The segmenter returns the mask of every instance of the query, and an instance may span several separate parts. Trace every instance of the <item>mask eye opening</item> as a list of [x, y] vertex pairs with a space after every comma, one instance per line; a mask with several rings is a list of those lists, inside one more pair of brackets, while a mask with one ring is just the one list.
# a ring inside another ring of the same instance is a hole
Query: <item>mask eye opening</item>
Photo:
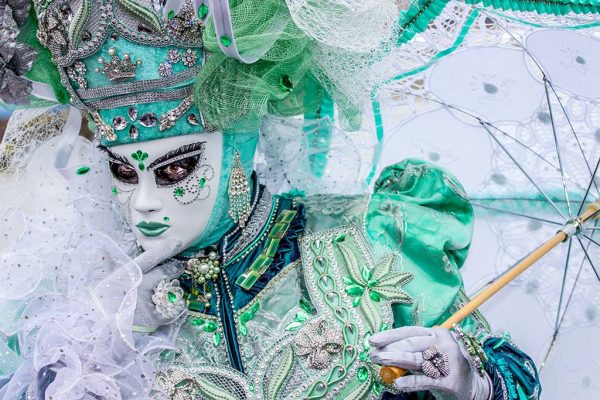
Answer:
[[196, 154], [192, 154], [169, 161], [171, 162], [166, 162], [161, 165], [153, 167], [157, 187], [162, 187], [166, 188], [174, 186], [193, 175], [200, 164], [201, 153]]
[[134, 168], [130, 164], [121, 162], [120, 160], [109, 159], [109, 168], [113, 177], [118, 181], [124, 184], [133, 185], [138, 184], [139, 180], [138, 175]]

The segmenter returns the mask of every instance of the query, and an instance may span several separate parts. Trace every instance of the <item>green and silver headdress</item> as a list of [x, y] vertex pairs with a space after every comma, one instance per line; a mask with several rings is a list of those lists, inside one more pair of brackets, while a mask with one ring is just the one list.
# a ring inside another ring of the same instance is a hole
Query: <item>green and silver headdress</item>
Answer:
[[[9, 80], [18, 96], [7, 96], [7, 91], [0, 87], [0, 97], [15, 104], [16, 97], [24, 103], [30, 91], [35, 96], [72, 104], [86, 113], [95, 125], [98, 138], [105, 146], [149, 140], [210, 130], [221, 130], [227, 133], [257, 133], [264, 115], [293, 116], [297, 115], [320, 116], [323, 99], [333, 98], [347, 126], [357, 126], [360, 122], [359, 104], [372, 87], [367, 73], [369, 64], [383, 54], [381, 43], [391, 43], [399, 10], [392, 0], [319, 3], [278, 0], [36, 0], [26, 22], [21, 16], [18, 28], [13, 29], [11, 43], [26, 46], [39, 54], [30, 71], [32, 61], [5, 70], [27, 79]], [[17, 0], [1, 0], [25, 5], [25, 15], [29, 3]], [[45, 89], [47, 96], [38, 96]]]
[[71, 103], [89, 114], [96, 126], [98, 139], [107, 146], [198, 132], [206, 129], [201, 116], [193, 102], [193, 85], [205, 59], [202, 44], [202, 30], [208, 16], [208, 6], [204, 3], [185, 2], [176, 15], [172, 13], [163, 19], [160, 6], [152, 2], [124, 0], [35, 1], [35, 8], [39, 23], [37, 34], [40, 43], [49, 49], [58, 68], [61, 83], [69, 94]]

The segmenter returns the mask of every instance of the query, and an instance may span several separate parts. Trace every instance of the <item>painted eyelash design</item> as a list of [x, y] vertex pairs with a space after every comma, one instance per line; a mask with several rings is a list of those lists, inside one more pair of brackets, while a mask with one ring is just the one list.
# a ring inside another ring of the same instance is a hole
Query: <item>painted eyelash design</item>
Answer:
[[116, 163], [122, 164], [126, 165], [131, 166], [131, 165], [128, 160], [124, 157], [120, 155], [113, 153], [107, 148], [103, 146], [98, 146], [97, 148], [102, 151], [106, 153], [108, 156], [109, 161]]
[[199, 142], [191, 144], [182, 146], [178, 148], [168, 152], [164, 155], [158, 158], [149, 165], [146, 169], [156, 169], [174, 162], [187, 158], [203, 154], [205, 149], [205, 142]]

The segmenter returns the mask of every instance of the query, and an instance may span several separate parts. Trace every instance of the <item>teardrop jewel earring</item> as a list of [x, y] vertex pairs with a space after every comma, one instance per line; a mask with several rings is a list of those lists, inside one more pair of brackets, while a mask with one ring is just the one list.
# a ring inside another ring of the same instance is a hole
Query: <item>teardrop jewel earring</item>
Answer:
[[234, 223], [238, 223], [241, 228], [244, 228], [251, 212], [251, 200], [249, 183], [241, 161], [239, 152], [236, 149], [228, 185], [229, 214]]

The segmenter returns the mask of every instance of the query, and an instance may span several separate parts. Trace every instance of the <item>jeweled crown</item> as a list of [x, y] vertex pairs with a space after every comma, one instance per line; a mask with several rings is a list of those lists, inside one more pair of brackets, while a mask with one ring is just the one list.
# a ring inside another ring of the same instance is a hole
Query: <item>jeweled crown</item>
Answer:
[[98, 58], [98, 63], [102, 65], [102, 68], [96, 68], [96, 71], [105, 75], [112, 81], [119, 81], [124, 79], [133, 78], [136, 76], [136, 67], [142, 64], [142, 60], [137, 60], [135, 64], [132, 61], [129, 53], [124, 53], [122, 60], [116, 53], [116, 48], [110, 48], [108, 52], [111, 58], [108, 62], [102, 57]]

